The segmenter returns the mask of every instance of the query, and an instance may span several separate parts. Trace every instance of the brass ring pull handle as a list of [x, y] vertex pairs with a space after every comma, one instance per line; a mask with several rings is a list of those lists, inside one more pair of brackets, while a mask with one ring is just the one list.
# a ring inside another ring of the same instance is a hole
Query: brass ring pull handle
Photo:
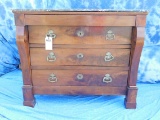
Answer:
[[84, 57], [85, 56], [81, 53], [79, 53], [78, 55], [77, 53], [77, 58], [80, 59]]
[[47, 57], [47, 61], [49, 62], [53, 62], [56, 61], [56, 57], [54, 53], [52, 52], [51, 51]]
[[80, 31], [77, 31], [77, 36], [79, 37], [83, 37], [84, 36], [84, 32], [82, 30], [78, 30]]
[[112, 82], [112, 78], [111, 78], [110, 74], [106, 74], [104, 78], [103, 77], [103, 82], [106, 83], [108, 83]]
[[105, 62], [110, 61], [114, 59], [114, 56], [109, 52], [107, 52], [104, 58]]
[[110, 30], [109, 30], [106, 35], [106, 40], [114, 40], [115, 38], [115, 34]]
[[46, 35], [48, 37], [52, 37], [54, 40], [56, 38], [56, 34], [52, 31], [54, 30], [49, 30]]
[[52, 75], [51, 73], [48, 79], [49, 82], [57, 82], [57, 76], [56, 78], [55, 74], [52, 73]]
[[82, 80], [83, 78], [83, 74], [78, 74], [77, 77], [78, 80]]

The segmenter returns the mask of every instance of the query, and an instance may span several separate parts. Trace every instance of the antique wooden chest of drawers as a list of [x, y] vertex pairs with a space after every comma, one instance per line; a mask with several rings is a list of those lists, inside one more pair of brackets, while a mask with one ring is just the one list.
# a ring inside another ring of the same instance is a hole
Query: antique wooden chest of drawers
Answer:
[[15, 18], [17, 43], [20, 55], [21, 65], [23, 76], [23, 89], [24, 105], [34, 107], [35, 103], [34, 94], [82, 94], [105, 95], [125, 95], [125, 104], [126, 108], [136, 108], [136, 100], [137, 90], [136, 83], [138, 66], [143, 45], [147, 11], [143, 11], [139, 12], [133, 11], [67, 11], [28, 10], [13, 10]]

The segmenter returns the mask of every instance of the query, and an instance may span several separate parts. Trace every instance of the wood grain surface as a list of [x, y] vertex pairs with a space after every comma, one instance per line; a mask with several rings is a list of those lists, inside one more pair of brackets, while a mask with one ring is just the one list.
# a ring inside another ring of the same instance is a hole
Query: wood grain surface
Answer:
[[[53, 44], [59, 44], [61, 45], [66, 44], [71, 44], [77, 45], [75, 44], [90, 45], [95, 45], [114, 44], [131, 44], [131, 39], [132, 27], [92, 27], [81, 27], [83, 26], [75, 27], [71, 27], [63, 26], [59, 27], [53, 26], [29, 26], [29, 42], [32, 43], [40, 43], [45, 44], [45, 38], [48, 31], [51, 30], [56, 34], [56, 38], [54, 39], [53, 40]], [[111, 40], [107, 40], [106, 37], [107, 33], [110, 29], [111, 30], [115, 36], [115, 39]], [[84, 36], [80, 37], [76, 34], [80, 31], [83, 32]]]
[[20, 56], [21, 67], [22, 69], [23, 79], [23, 83], [26, 85], [32, 85], [31, 76], [30, 60], [29, 48], [28, 37], [28, 31], [27, 27], [21, 26], [17, 26], [16, 29], [16, 40]]
[[[78, 44], [66, 44], [68, 45], [62, 44], [53, 44], [52, 47], [55, 48], [90, 48], [95, 49], [93, 48], [100, 49], [107, 49], [111, 48], [111, 49], [115, 48], [113, 49], [121, 48], [125, 48], [130, 49], [131, 48], [131, 44], [80, 44], [82, 45]], [[44, 48], [45, 46], [45, 44], [41, 44], [35, 43], [37, 44], [32, 43], [28, 45], [30, 46], [28, 47], [35, 48]]]
[[[51, 87], [45, 86], [35, 86], [33, 87], [34, 93], [35, 94], [58, 94], [73, 95], [126, 95], [126, 87], [114, 87], [98, 86], [89, 86], [91, 87], [85, 86], [49, 86]], [[129, 106], [128, 107], [129, 109]]]
[[[32, 75], [33, 85], [36, 86], [127, 86], [127, 83], [128, 71], [106, 70], [65, 70], [61, 69], [63, 70], [32, 70]], [[112, 82], [107, 83], [103, 82], [103, 78], [104, 78], [106, 74], [109, 74], [112, 79]], [[50, 79], [50, 75], [53, 74], [56, 76], [57, 80], [57, 82], [49, 82], [48, 79]], [[80, 74], [84, 75], [83, 76], [83, 78], [79, 80], [76, 76]]]
[[[37, 66], [40, 65], [77, 65], [77, 66], [82, 65], [86, 65], [91, 66], [89, 65], [98, 66], [128, 66], [129, 64], [129, 58], [130, 50], [128, 49], [73, 49], [55, 48], [51, 51], [47, 51], [43, 48], [30, 48], [31, 61], [31, 65]], [[54, 52], [56, 59], [56, 61], [52, 62], [48, 62], [47, 60], [47, 56], [52, 52]], [[104, 59], [107, 52], [110, 52], [114, 58], [113, 60], [109, 61], [105, 61], [105, 59]], [[81, 53], [83, 54], [83, 58], [77, 58], [77, 56], [80, 52]]]
[[114, 15], [98, 15], [94, 14], [96, 15], [25, 15], [25, 25], [55, 25], [62, 26], [66, 25], [71, 26], [135, 26], [135, 16], [130, 16], [120, 15], [122, 16]]

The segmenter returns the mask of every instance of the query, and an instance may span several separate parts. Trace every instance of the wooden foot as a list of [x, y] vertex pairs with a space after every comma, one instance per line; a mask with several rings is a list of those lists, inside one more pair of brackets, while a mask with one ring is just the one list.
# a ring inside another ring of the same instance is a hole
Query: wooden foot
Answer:
[[23, 104], [25, 106], [34, 107], [36, 103], [35, 101], [24, 101]]
[[137, 90], [138, 90], [136, 86], [130, 86], [132, 87], [128, 87], [127, 94], [125, 100], [125, 107], [128, 109], [135, 109], [136, 107], [136, 102]]
[[23, 88], [23, 98], [24, 100], [23, 105], [26, 106], [34, 107], [35, 103], [36, 103], [35, 100], [33, 93], [33, 90], [31, 85], [24, 85]]

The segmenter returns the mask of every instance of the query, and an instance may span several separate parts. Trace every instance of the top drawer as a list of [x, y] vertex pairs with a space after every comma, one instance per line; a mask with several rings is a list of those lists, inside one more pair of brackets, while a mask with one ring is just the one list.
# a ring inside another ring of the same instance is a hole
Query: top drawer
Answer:
[[49, 15], [25, 15], [25, 19], [24, 24], [27, 25], [48, 25], [65, 26], [98, 26], [135, 26], [135, 16], [125, 15], [101, 15], [95, 12], [94, 14], [90, 15], [82, 15], [84, 14], [78, 15], [74, 14], [70, 15], [67, 14], [63, 15], [55, 15], [57, 14]]
[[83, 44], [81, 45], [88, 44], [102, 45], [107, 44], [131, 44], [131, 37], [132, 27], [92, 27], [77, 27], [59, 26], [29, 26], [29, 42], [32, 43], [37, 43], [44, 44], [45, 42], [45, 38], [48, 33], [48, 31], [52, 31], [56, 36], [53, 40], [53, 44], [61, 44], [59, 45], [66, 44]]

